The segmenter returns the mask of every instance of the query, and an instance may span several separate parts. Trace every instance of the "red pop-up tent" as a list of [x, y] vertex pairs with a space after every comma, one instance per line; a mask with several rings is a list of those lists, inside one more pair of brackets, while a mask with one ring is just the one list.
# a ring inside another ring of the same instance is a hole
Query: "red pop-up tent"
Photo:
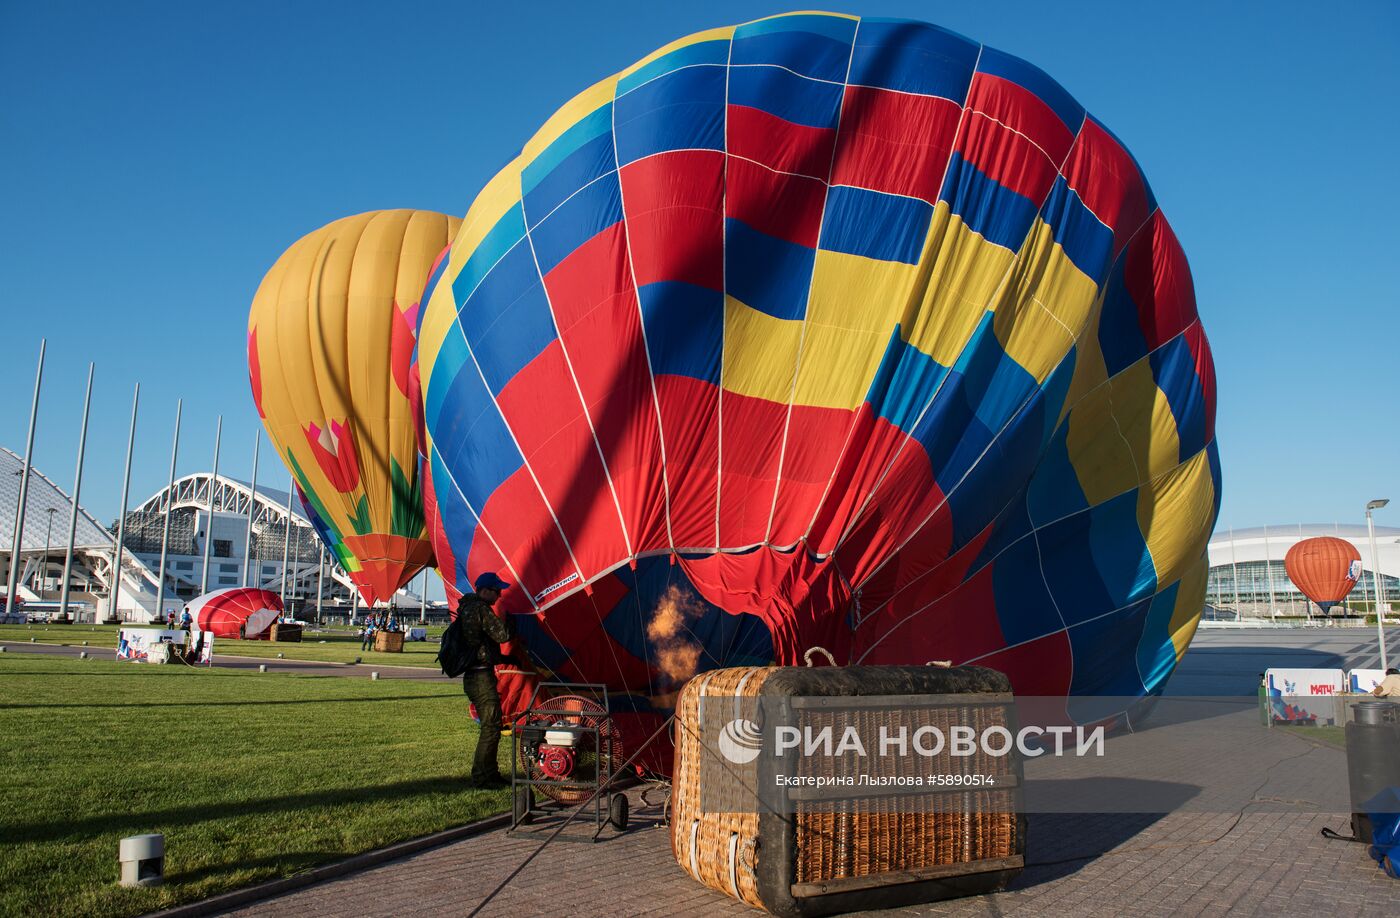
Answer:
[[248, 588], [226, 588], [203, 594], [190, 602], [188, 608], [197, 630], [210, 632], [217, 637], [234, 638], [267, 638], [269, 626], [282, 614], [283, 606], [278, 594], [267, 590]]

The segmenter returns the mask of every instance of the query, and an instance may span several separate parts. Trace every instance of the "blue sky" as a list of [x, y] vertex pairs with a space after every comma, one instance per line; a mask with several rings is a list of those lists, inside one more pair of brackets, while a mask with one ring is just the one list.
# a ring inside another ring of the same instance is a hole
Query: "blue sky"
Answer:
[[[145, 498], [164, 484], [176, 397], [187, 403], [179, 473], [211, 465], [216, 414], [225, 415], [223, 472], [247, 477], [257, 419], [247, 387], [244, 342], [248, 304], [263, 273], [291, 241], [336, 217], [377, 208], [419, 207], [462, 215], [479, 189], [553, 110], [581, 89], [681, 34], [801, 7], [767, 3], [531, 3], [159, 2], [0, 4], [0, 271], [6, 348], [0, 366], [0, 444], [21, 451], [39, 338], [50, 339], [35, 462], [66, 489], [71, 486], [86, 363], [98, 363], [82, 503], [105, 522], [116, 516], [132, 385], [143, 384], [132, 500]], [[1400, 365], [1395, 161], [1400, 142], [1400, 6], [1388, 0], [1339, 4], [851, 2], [829, 9], [930, 20], [1034, 62], [1053, 75], [1127, 144], [1143, 166], [1190, 259], [1219, 378], [1218, 434], [1226, 486], [1220, 526], [1358, 519], [1367, 498], [1397, 497], [1388, 524], [1400, 523], [1400, 432], [1396, 412]]]

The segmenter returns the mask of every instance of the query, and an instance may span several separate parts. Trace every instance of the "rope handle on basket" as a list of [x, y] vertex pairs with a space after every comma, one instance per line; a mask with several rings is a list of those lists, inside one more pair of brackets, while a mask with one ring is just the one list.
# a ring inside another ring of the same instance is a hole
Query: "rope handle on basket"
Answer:
[[[754, 836], [745, 840], [740, 849], [738, 859], [739, 865], [743, 868], [751, 880], [756, 881], [756, 855], [759, 844], [758, 838]], [[745, 850], [752, 856], [746, 861], [744, 857]]]
[[818, 645], [814, 645], [804, 653], [804, 661], [808, 667], [813, 667], [812, 655], [815, 651], [824, 654], [828, 661], [828, 665], [836, 666], [834, 655], [829, 651]]
[[737, 832], [731, 832], [728, 847], [729, 875], [732, 892], [735, 898], [742, 901], [742, 897], [739, 891], [737, 865], [738, 858], [739, 836]]

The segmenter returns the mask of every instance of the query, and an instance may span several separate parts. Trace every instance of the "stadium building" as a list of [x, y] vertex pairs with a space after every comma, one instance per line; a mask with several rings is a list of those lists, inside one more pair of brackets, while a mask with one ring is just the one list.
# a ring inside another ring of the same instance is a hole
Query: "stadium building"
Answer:
[[[170, 527], [165, 566], [164, 611], [175, 610], [204, 591], [245, 585], [259, 587], [285, 595], [288, 610], [303, 617], [313, 616], [319, 587], [325, 614], [345, 614], [357, 604], [351, 580], [329, 552], [325, 552], [311, 524], [284, 491], [223, 476], [200, 473], [184, 476], [146, 499], [127, 514], [116, 615], [123, 621], [148, 622], [156, 619], [161, 549], [167, 506], [170, 510]], [[17, 592], [28, 611], [56, 611], [59, 602], [72, 499], [40, 470], [31, 469]], [[109, 616], [117, 524], [106, 527], [79, 507], [70, 593], [70, 610], [84, 621], [104, 620]], [[23, 459], [0, 446], [0, 568], [8, 575]], [[419, 579], [395, 597], [395, 605], [410, 613], [420, 609]], [[206, 539], [211, 543], [207, 582], [203, 568]], [[251, 518], [252, 538], [247, 537]]]
[[[1362, 558], [1363, 574], [1343, 604], [1333, 608], [1333, 614], [1358, 614], [1373, 609], [1372, 555], [1366, 525], [1330, 524], [1295, 524], [1239, 529], [1216, 529], [1208, 546], [1209, 571], [1205, 603], [1214, 610], [1232, 613], [1226, 617], [1270, 617], [1278, 615], [1319, 615], [1318, 606], [1310, 604], [1289, 578], [1283, 561], [1289, 548], [1301, 541], [1318, 536], [1332, 536], [1351, 542]], [[1400, 610], [1400, 528], [1375, 526], [1375, 535], [1381, 573], [1382, 598]]]

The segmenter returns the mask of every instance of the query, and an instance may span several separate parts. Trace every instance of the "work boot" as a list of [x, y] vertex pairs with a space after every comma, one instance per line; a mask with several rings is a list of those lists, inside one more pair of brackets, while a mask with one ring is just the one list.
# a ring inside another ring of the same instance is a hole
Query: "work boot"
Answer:
[[469, 779], [468, 784], [471, 788], [488, 790], [501, 789], [510, 786], [510, 779], [497, 773], [483, 778], [474, 778]]

